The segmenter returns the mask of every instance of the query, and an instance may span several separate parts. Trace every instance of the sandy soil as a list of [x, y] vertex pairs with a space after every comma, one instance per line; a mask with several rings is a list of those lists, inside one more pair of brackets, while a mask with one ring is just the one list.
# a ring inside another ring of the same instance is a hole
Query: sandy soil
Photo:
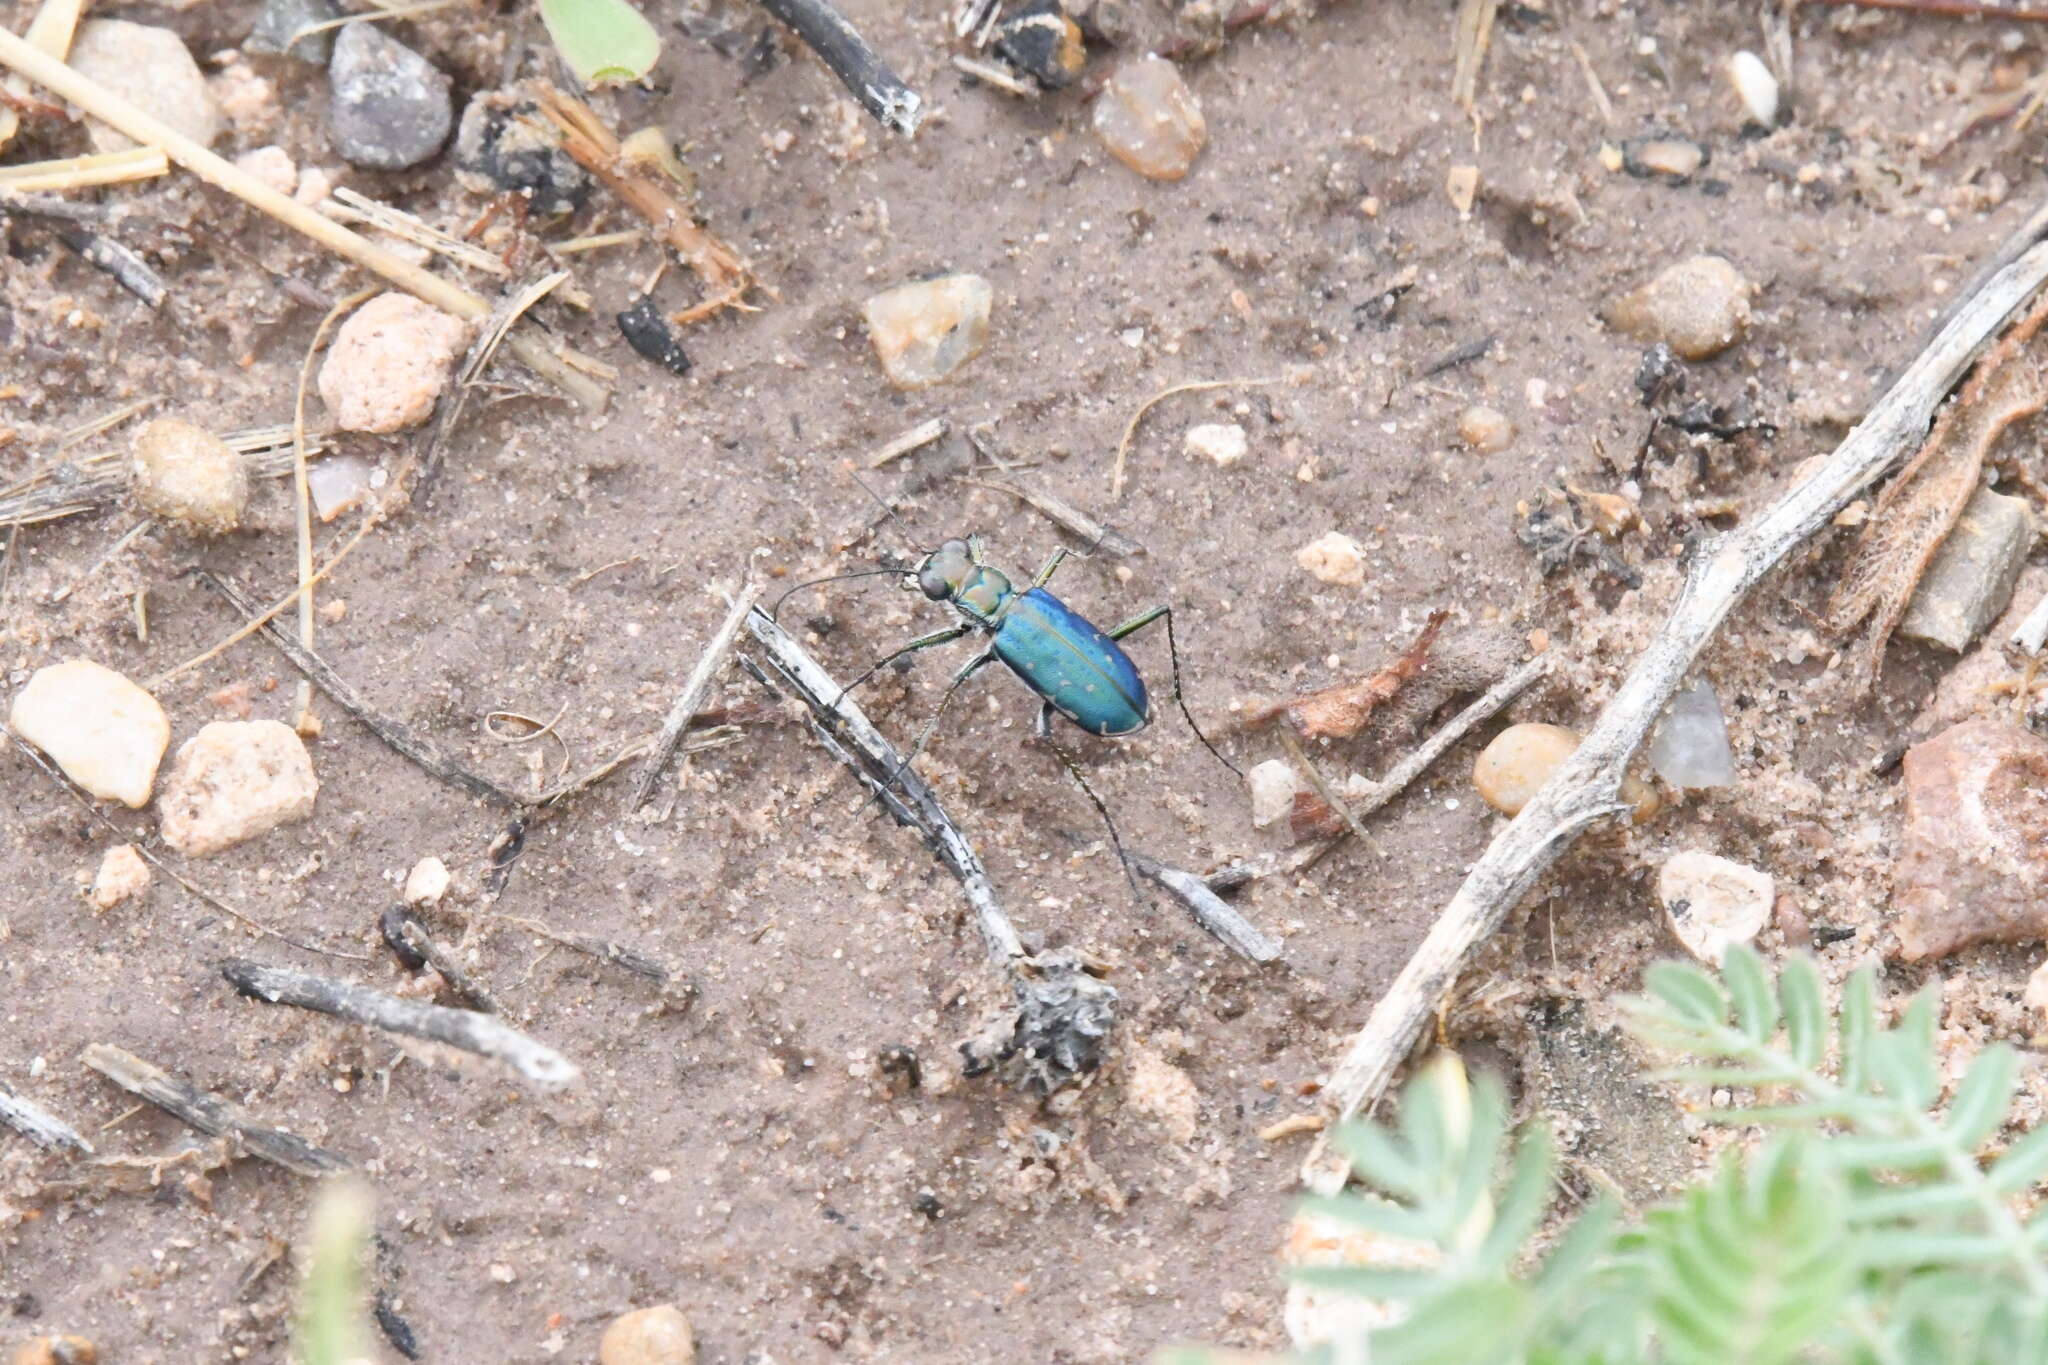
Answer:
[[[1189, 70], [1211, 141], [1184, 183], [1145, 183], [1104, 154], [1076, 94], [1023, 105], [954, 74], [938, 9], [848, 8], [938, 109], [911, 145], [861, 121], [807, 56], [747, 73], [758, 15], [734, 8], [671, 27], [659, 87], [608, 101], [622, 127], [659, 121], [686, 139], [709, 223], [750, 255], [779, 297], [686, 335], [697, 369], [677, 380], [631, 354], [608, 321], [655, 262], [650, 248], [578, 258], [595, 311], [548, 318], [622, 375], [606, 416], [515, 394], [461, 429], [428, 494], [369, 538], [329, 585], [321, 651], [375, 703], [507, 785], [594, 763], [655, 725], [747, 566], [795, 580], [973, 529], [1020, 575], [1068, 541], [1015, 499], [931, 472], [959, 451], [939, 446], [876, 477], [906, 523], [838, 553], [875, 510], [844, 466], [925, 417], [992, 424], [993, 448], [1143, 542], [1142, 557], [1068, 562], [1061, 593], [1104, 622], [1171, 600], [1195, 714], [1223, 732], [1235, 700], [1355, 677], [1398, 651], [1432, 608], [1546, 634], [1567, 665], [1517, 715], [1584, 724], [1670, 598], [1695, 499], [1748, 509], [1838, 434], [1977, 257], [2018, 221], [2039, 155], [2000, 124], [1960, 136], [1973, 105], [2042, 65], [2034, 30], [1829, 13], [1801, 15], [1792, 124], [1748, 137], [1718, 64], [1756, 39], [1753, 4], [1552, 3], [1505, 14], [1471, 121], [1448, 100], [1451, 5], [1347, 3], [1293, 33], [1253, 31]], [[124, 1046], [358, 1161], [377, 1199], [376, 1287], [433, 1361], [593, 1360], [601, 1324], [624, 1308], [672, 1299], [694, 1320], [704, 1361], [1129, 1361], [1176, 1340], [1279, 1345], [1279, 1245], [1302, 1141], [1264, 1144], [1257, 1130], [1296, 1111], [1493, 832], [1462, 748], [1374, 823], [1377, 844], [1245, 897], [1246, 914], [1288, 942], [1284, 967], [1238, 963], [1157, 896], [1135, 905], [1088, 804], [1029, 735], [1030, 699], [992, 674], [952, 716], [926, 762], [1027, 935], [1104, 957], [1122, 1000], [1113, 1058], [1092, 1086], [1048, 1104], [958, 1076], [954, 1051], [994, 998], [957, 889], [913, 838], [882, 821], [802, 728], [769, 718], [691, 764], [664, 820], [627, 821], [624, 777], [535, 826], [500, 897], [480, 889], [504, 815], [433, 781], [323, 700], [316, 817], [188, 869], [234, 906], [292, 935], [369, 961], [335, 961], [264, 939], [159, 880], [146, 901], [94, 917], [78, 889], [111, 838], [13, 752], [0, 760], [0, 1077], [127, 1158], [176, 1153], [190, 1135], [77, 1063], [93, 1041]], [[1617, 1081], [1603, 1003], [1668, 945], [1649, 894], [1659, 856], [1692, 845], [1769, 866], [1814, 919], [1858, 931], [1826, 953], [1837, 969], [1879, 946], [1894, 789], [1868, 773], [1946, 665], [1901, 648], [1876, 702], [1849, 704], [1813, 626], [1835, 540], [1740, 612], [1705, 665], [1728, 709], [1742, 782], [1576, 851], [1473, 974], [1450, 1029], [1524, 1078], [1527, 1103], [1568, 1114], [1575, 1156], [1650, 1194], [1692, 1165], [1691, 1136]], [[30, 224], [12, 223], [0, 315], [0, 478], [35, 467], [65, 429], [138, 397], [217, 430], [280, 420], [319, 314], [263, 284], [221, 238], [337, 297], [360, 283], [274, 225], [186, 182], [120, 192], [190, 232], [155, 255], [177, 298], [153, 315]], [[0, 1344], [41, 1329], [94, 1337], [106, 1362], [284, 1358], [291, 1268], [246, 1274], [303, 1229], [309, 1184], [258, 1162], [123, 1175], [41, 1153], [0, 1137]], [[207, 648], [235, 622], [183, 569], [204, 564], [272, 596], [293, 579], [289, 483], [267, 484], [249, 529], [205, 545], [154, 532], [53, 605], [131, 522], [114, 512], [24, 530], [4, 592], [6, 682], [76, 653], [145, 678]], [[1642, 349], [1598, 322], [1601, 303], [1676, 258], [1723, 252], [1760, 288], [1750, 338], [1692, 374], [1692, 392], [1774, 423], [1778, 431], [1654, 458], [1641, 478], [1647, 527], [1622, 543], [1646, 586], [1624, 593], [1582, 565], [1543, 581], [1513, 528], [1547, 484], [1619, 489], [1648, 424], [1632, 381]], [[236, 955], [400, 986], [374, 922], [424, 855], [456, 870], [452, 910], [435, 917], [513, 1014], [585, 1067], [585, 1086], [549, 1099], [486, 1067], [409, 1056], [365, 1029], [237, 1000], [215, 968]], [[1238, 784], [1172, 716], [1128, 743], [1085, 745], [1083, 761], [1131, 845], [1196, 868], [1266, 848]], [[952, 384], [906, 396], [882, 381], [857, 316], [869, 292], [952, 268], [985, 274], [998, 292], [991, 344]], [[849, 673], [945, 616], [872, 580], [793, 603], [825, 660]], [[295, 674], [266, 644], [247, 641], [162, 690], [178, 742], [249, 690], [255, 715], [287, 719]], [[486, 913], [622, 941], [684, 967], [699, 990], [690, 1010]], [[231, 147], [280, 142], [304, 165], [329, 165], [318, 77], [268, 64], [279, 98]], [[1678, 187], [1604, 170], [1602, 141], [1675, 128], [1712, 150], [1702, 177]], [[478, 39], [467, 11], [422, 35], [466, 90], [496, 83], [528, 29]], [[1123, 502], [1109, 503], [1110, 457], [1129, 414], [1171, 383], [1299, 372], [1303, 382], [1169, 399], [1139, 433]], [[480, 211], [440, 166], [344, 182], [453, 226]], [[922, 724], [960, 653], [945, 651], [872, 689], [871, 713], [903, 736]], [[1326, 588], [1295, 565], [1295, 550], [1334, 528], [1367, 548], [1364, 588]], [[236, 42], [254, 11], [241, 4], [133, 13], [177, 28], [208, 58]], [[1240, 420], [1252, 453], [1227, 470], [1182, 453], [1186, 426]], [[1483, 400], [1520, 427], [1503, 454], [1461, 449], [1456, 414]], [[494, 743], [484, 715], [557, 715], [561, 747]], [[1378, 771], [1413, 738], [1401, 732], [1327, 750], [1330, 771]], [[924, 1059], [925, 1088], [893, 1094], [874, 1058], [900, 1044]], [[1479, 203], [1463, 221], [1443, 189], [1455, 164], [1480, 168]], [[1432, 360], [1491, 335], [1484, 357], [1422, 378]], [[391, 470], [406, 437], [346, 441]], [[1162, 686], [1166, 643], [1142, 637], [1134, 653]], [[1372, 303], [1406, 269], [1415, 281], [1389, 315]], [[1231, 736], [1239, 763], [1272, 756], [1269, 740]], [[2019, 954], [1972, 958], [2017, 987]], [[1613, 101], [1604, 124], [1573, 45]], [[759, 700], [736, 669], [717, 698]]]

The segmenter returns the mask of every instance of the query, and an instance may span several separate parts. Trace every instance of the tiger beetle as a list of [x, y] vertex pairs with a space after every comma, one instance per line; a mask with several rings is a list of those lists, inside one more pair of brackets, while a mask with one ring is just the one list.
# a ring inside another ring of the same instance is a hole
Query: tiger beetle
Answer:
[[1055, 713], [1096, 737], [1121, 737], [1139, 732], [1153, 720], [1150, 695], [1137, 667], [1117, 642], [1163, 619], [1166, 623], [1175, 703], [1204, 747], [1234, 773], [1239, 770], [1211, 744], [1185, 705], [1170, 605], [1158, 605], [1105, 632], [1063, 602], [1045, 586], [1070, 553], [1058, 548], [1024, 591], [1018, 591], [1008, 576], [984, 563], [979, 536], [951, 539], [926, 555], [906, 577], [931, 601], [949, 603], [964, 619], [959, 624], [915, 638], [869, 668], [840, 691], [843, 697], [897, 660], [984, 631], [989, 642], [953, 675], [936, 711], [903, 761], [907, 763], [922, 751], [957, 689], [989, 663], [1001, 661], [1042, 701], [1035, 728], [1096, 806], [1122, 859], [1122, 843], [1104, 805], [1068, 754], [1050, 740]]

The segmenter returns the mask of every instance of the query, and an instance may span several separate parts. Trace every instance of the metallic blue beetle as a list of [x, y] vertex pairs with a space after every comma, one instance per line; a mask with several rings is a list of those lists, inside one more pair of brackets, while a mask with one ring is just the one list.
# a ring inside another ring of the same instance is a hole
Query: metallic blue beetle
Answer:
[[[939, 713], [958, 687], [988, 663], [1002, 661], [1043, 701], [1036, 730], [1049, 738], [1052, 715], [1059, 714], [1090, 734], [1107, 737], [1129, 735], [1142, 729], [1153, 719], [1148, 691], [1134, 663], [1116, 642], [1161, 619], [1166, 619], [1174, 680], [1173, 698], [1201, 742], [1233, 771], [1195, 723], [1182, 698], [1170, 606], [1157, 606], [1105, 632], [1059, 600], [1044, 587], [1069, 553], [1057, 549], [1026, 590], [1018, 591], [1008, 576], [982, 562], [979, 537], [949, 540], [925, 557], [913, 573], [916, 586], [932, 601], [947, 601], [966, 619], [960, 624], [914, 639], [870, 668], [848, 690], [900, 657], [962, 638], [977, 629], [989, 633], [989, 645], [959, 669], [949, 684]], [[940, 718], [935, 714], [911, 752], [921, 749]]]

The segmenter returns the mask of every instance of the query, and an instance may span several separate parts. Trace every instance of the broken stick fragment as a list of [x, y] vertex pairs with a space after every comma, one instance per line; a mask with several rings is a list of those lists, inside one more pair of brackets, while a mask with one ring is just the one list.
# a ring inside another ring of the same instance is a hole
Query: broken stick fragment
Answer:
[[86, 1049], [81, 1060], [115, 1084], [209, 1135], [233, 1138], [251, 1155], [301, 1175], [317, 1179], [350, 1168], [347, 1158], [264, 1123], [233, 1102], [197, 1088], [125, 1050], [106, 1044], [93, 1044]]
[[651, 226], [660, 240], [671, 249], [700, 277], [706, 296], [701, 302], [673, 317], [677, 323], [693, 322], [729, 307], [746, 310], [745, 295], [755, 285], [749, 266], [732, 248], [697, 223], [689, 208], [674, 197], [668, 184], [622, 152], [621, 139], [590, 106], [543, 81], [534, 91], [536, 102], [559, 136], [564, 151]]
[[0, 1081], [0, 1121], [42, 1147], [67, 1149], [89, 1156], [93, 1151], [91, 1144], [68, 1124], [41, 1106], [19, 1095], [4, 1083]]
[[891, 130], [907, 135], [914, 134], [923, 117], [922, 98], [897, 76], [852, 26], [827, 0], [760, 0], [764, 9], [792, 29], [818, 56], [869, 114]]
[[296, 1006], [450, 1046], [505, 1063], [532, 1082], [551, 1089], [565, 1086], [580, 1077], [580, 1068], [553, 1049], [508, 1026], [493, 1016], [405, 1000], [358, 984], [320, 977], [309, 973], [236, 959], [221, 963], [221, 975], [243, 995], [270, 1003]]

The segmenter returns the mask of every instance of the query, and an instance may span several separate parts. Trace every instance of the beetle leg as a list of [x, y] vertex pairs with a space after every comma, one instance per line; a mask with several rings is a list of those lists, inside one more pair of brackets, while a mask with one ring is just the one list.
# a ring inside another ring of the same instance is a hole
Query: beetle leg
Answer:
[[914, 760], [924, 749], [934, 733], [954, 695], [976, 672], [997, 658], [993, 650], [986, 650], [971, 659], [957, 671], [941, 698], [939, 705], [897, 767], [889, 776], [887, 786], [896, 783]]
[[841, 689], [831, 704], [835, 706], [848, 695], [893, 662], [910, 654], [960, 639], [975, 628], [974, 623], [964, 623], [914, 639], [870, 667]]
[[1035, 724], [1035, 734], [1037, 738], [1050, 741], [1052, 733], [1052, 723], [1056, 708], [1049, 701], [1042, 705]]
[[1066, 548], [1061, 547], [1056, 549], [1035, 577], [1031, 585], [1033, 589], [1044, 587], [1070, 552]]
[[1049, 723], [1053, 708], [1047, 703], [1040, 715], [1041, 737], [1094, 806], [1103, 820], [1119, 862], [1129, 879], [1134, 896], [1142, 906], [1143, 894], [1122, 843], [1119, 833], [1105, 804], [1084, 775], [1072, 755], [1049, 738]]
[[1184, 700], [1181, 671], [1170, 605], [1160, 605], [1138, 615], [1107, 632], [1110, 638], [1119, 640], [1136, 633], [1163, 617], [1166, 621], [1172, 679], [1172, 698], [1195, 735], [1210, 753], [1234, 773], [1242, 772], [1219, 752], [1194, 719]]

